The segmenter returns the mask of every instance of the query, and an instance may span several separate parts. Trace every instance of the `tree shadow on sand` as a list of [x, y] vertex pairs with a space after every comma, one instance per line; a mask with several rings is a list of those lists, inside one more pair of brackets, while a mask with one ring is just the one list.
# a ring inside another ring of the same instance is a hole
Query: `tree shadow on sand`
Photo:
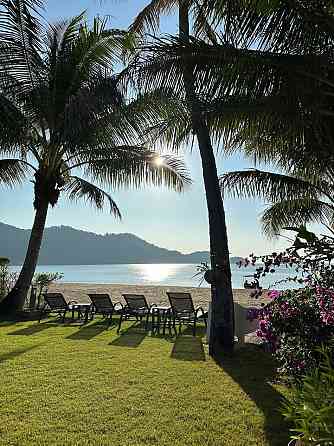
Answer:
[[282, 404], [282, 396], [273, 386], [270, 382], [274, 377], [275, 373], [275, 369], [274, 364], [270, 356], [262, 351], [259, 346], [248, 344], [236, 351], [232, 357], [222, 356], [216, 359], [217, 364], [237, 382], [244, 391], [250, 397], [265, 416], [264, 429], [268, 444], [272, 446], [280, 446], [287, 445], [289, 440], [289, 434], [288, 427], [279, 410]]

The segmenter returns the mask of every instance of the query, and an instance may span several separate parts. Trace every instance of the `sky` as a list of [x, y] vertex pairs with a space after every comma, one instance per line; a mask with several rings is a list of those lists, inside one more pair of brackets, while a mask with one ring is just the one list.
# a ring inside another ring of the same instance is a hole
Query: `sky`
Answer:
[[[200, 158], [197, 149], [186, 148], [182, 154], [192, 177], [193, 184], [187, 191], [181, 194], [161, 188], [149, 188], [134, 190], [111, 191], [113, 197], [121, 210], [123, 218], [119, 223], [106, 211], [98, 212], [83, 203], [71, 203], [63, 197], [55, 208], [50, 210], [47, 221], [47, 226], [56, 226], [63, 225], [98, 233], [132, 233], [156, 245], [170, 249], [176, 249], [185, 253], [202, 250], [208, 250], [208, 222], [204, 188], [202, 177]], [[261, 232], [260, 215], [265, 208], [265, 204], [257, 200], [239, 200], [225, 199], [225, 206], [231, 255], [247, 256], [251, 252], [264, 253], [278, 248], [281, 243], [267, 240]], [[67, 18], [86, 10], [88, 17], [110, 15], [111, 19], [111, 26], [117, 28], [126, 28], [141, 9], [147, 4], [149, 0], [49, 0], [46, 5], [45, 17], [52, 22], [62, 18]], [[33, 185], [29, 183], [10, 191], [0, 186], [0, 221], [21, 228], [31, 228], [34, 214], [32, 205], [33, 197]], [[217, 165], [219, 173], [253, 167], [241, 154], [228, 158], [224, 157], [222, 148], [217, 148]], [[174, 15], [163, 19], [161, 23], [162, 32], [174, 33], [178, 24]]]

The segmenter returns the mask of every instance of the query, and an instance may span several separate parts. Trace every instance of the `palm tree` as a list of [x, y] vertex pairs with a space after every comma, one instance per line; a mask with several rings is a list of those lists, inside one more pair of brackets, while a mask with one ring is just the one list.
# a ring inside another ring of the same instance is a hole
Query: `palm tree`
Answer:
[[[227, 173], [221, 177], [222, 191], [235, 197], [260, 197], [271, 204], [262, 215], [263, 231], [270, 236], [277, 235], [284, 227], [301, 225], [316, 221], [332, 227], [334, 222], [334, 129], [333, 96], [334, 16], [330, 1], [318, 2], [268, 2], [267, 9], [257, 11], [258, 15], [253, 15], [253, 24], [241, 25], [239, 16], [239, 32], [250, 36], [257, 41], [258, 49], [238, 48], [222, 45], [211, 45], [211, 66], [216, 58], [216, 65], [221, 64], [219, 93], [215, 104], [204, 105], [215, 124], [223, 128], [226, 148], [232, 150], [241, 149], [256, 164], [260, 162], [272, 164], [280, 173], [252, 169]], [[231, 69], [238, 74], [230, 89], [223, 80]], [[208, 50], [201, 46], [202, 60], [207, 58]]]
[[[269, 162], [288, 174], [272, 176], [267, 172], [240, 172], [224, 177], [223, 185], [229, 191], [235, 187], [235, 193], [255, 195], [261, 187], [267, 187], [259, 193], [267, 199], [283, 198], [284, 192], [295, 193], [292, 199], [273, 206], [264, 216], [267, 231], [273, 232], [292, 218], [300, 222], [316, 218], [327, 221], [332, 219], [333, 163], [333, 86], [333, 50], [334, 27], [333, 6], [330, 0], [291, 1], [273, 0], [262, 2], [255, 0], [200, 0], [183, 2], [176, 0], [152, 0], [134, 22], [132, 29], [141, 31], [148, 27], [155, 31], [159, 25], [159, 14], [170, 12], [173, 7], [180, 7], [180, 37], [151, 39], [144, 49], [140, 81], [145, 88], [161, 91], [174, 102], [174, 116], [162, 117], [160, 131], [175, 144], [183, 142], [192, 131], [197, 137], [202, 159], [210, 221], [211, 250], [214, 254], [218, 246], [225, 248], [218, 255], [223, 266], [227, 251], [225, 223], [223, 213], [219, 224], [210, 218], [218, 210], [223, 210], [223, 204], [213, 192], [216, 185], [215, 166], [205, 155], [212, 154], [212, 141], [223, 144], [225, 151], [243, 150], [254, 162]], [[192, 11], [194, 34], [190, 36], [185, 9]], [[226, 289], [225, 302], [229, 302], [229, 280], [225, 281]], [[219, 332], [215, 327], [218, 316], [214, 314], [213, 331]], [[220, 228], [220, 234], [213, 232], [213, 228]]]
[[35, 217], [24, 263], [15, 287], [1, 303], [1, 312], [13, 312], [22, 307], [36, 267], [49, 207], [57, 204], [60, 196], [64, 194], [71, 200], [83, 199], [100, 210], [106, 203], [115, 217], [120, 217], [120, 212], [114, 200], [105, 189], [131, 186], [138, 187], [143, 184], [164, 185], [181, 192], [189, 181], [183, 162], [170, 156], [162, 156], [144, 146], [141, 138], [143, 126], [147, 125], [154, 113], [154, 105], [144, 97], [131, 100], [126, 99], [126, 87], [122, 73], [115, 74], [114, 66], [122, 61], [127, 49], [125, 44], [130, 41], [126, 33], [106, 29], [106, 22], [95, 19], [92, 29], [88, 28], [82, 14], [70, 20], [43, 28], [39, 18], [39, 2], [35, 0], [1, 1], [0, 18], [0, 98], [0, 181], [10, 186], [15, 186], [33, 175]]
[[[210, 131], [199, 107], [201, 89], [197, 89], [192, 65], [182, 60], [179, 68], [181, 74], [177, 81], [180, 88], [178, 92], [183, 100], [183, 105], [177, 103], [175, 94], [172, 103], [176, 106], [171, 108], [171, 113], [165, 122], [169, 121], [165, 127], [165, 131], [160, 133], [164, 141], [168, 141], [171, 127], [170, 120], [179, 128], [171, 130], [171, 141], [177, 146], [180, 139], [175, 134], [195, 135], [201, 157], [209, 220], [211, 264], [214, 271], [215, 280], [212, 286], [212, 314], [209, 353], [215, 356], [222, 348], [226, 351], [232, 351], [234, 342], [234, 312], [228, 242], [224, 206], [220, 190], [213, 144]], [[208, 40], [215, 42], [215, 34], [201, 9], [201, 2], [186, 0], [152, 0], [135, 20], [130, 29], [135, 32], [142, 33], [148, 28], [154, 31], [158, 28], [160, 14], [170, 11], [177, 7], [179, 14], [179, 40], [182, 45], [189, 46], [191, 41], [190, 20], [190, 13], [195, 21], [194, 31], [196, 35], [202, 35]], [[170, 99], [167, 89], [172, 91], [176, 85], [168, 81], [169, 72], [164, 76], [160, 76], [161, 72], [160, 68], [165, 67], [163, 50], [157, 58], [155, 54], [157, 41], [153, 41], [153, 46], [148, 45], [143, 52], [144, 61], [140, 64], [139, 75], [139, 82], [146, 92], [152, 92]], [[178, 123], [178, 109], [184, 111], [182, 118]], [[186, 129], [182, 126], [187, 119]], [[165, 82], [160, 82], [158, 78], [163, 78]]]
[[[239, 196], [259, 196], [274, 204], [263, 216], [265, 231], [271, 235], [287, 225], [303, 223], [314, 220], [332, 224], [333, 219], [334, 139], [333, 99], [334, 14], [329, 1], [291, 2], [280, 1], [258, 2], [234, 2], [236, 10], [232, 11], [232, 2], [221, 0], [206, 0], [201, 8], [209, 18], [216, 14], [216, 23], [224, 23], [225, 27], [223, 36], [216, 35], [216, 41], [194, 38], [189, 42], [179, 39], [163, 39], [149, 48], [150, 56], [147, 61], [147, 71], [154, 72], [151, 76], [156, 85], [172, 88], [175, 96], [181, 96], [184, 60], [193, 68], [193, 74], [196, 84], [200, 86], [201, 95], [197, 99], [197, 109], [201, 110], [211, 135], [223, 142], [225, 151], [241, 150], [256, 164], [260, 162], [269, 163], [287, 175], [256, 170], [229, 173], [223, 176], [221, 184], [226, 192]], [[190, 127], [185, 117], [182, 123]]]

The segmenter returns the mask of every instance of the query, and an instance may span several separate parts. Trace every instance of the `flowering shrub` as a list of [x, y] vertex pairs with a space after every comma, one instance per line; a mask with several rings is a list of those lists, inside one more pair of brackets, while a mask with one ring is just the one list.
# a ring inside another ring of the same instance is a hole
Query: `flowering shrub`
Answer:
[[[334, 236], [324, 235], [319, 236], [309, 231], [303, 225], [299, 228], [288, 228], [296, 233], [296, 235], [292, 245], [284, 251], [279, 253], [275, 252], [270, 254], [257, 256], [253, 253], [246, 258], [237, 263], [239, 267], [246, 267], [250, 266], [257, 267], [253, 276], [257, 281], [269, 274], [275, 274], [279, 268], [285, 267], [288, 275], [285, 279], [276, 282], [276, 284], [289, 283], [293, 282], [299, 285], [314, 286], [321, 286], [328, 289], [334, 289]], [[259, 289], [252, 292], [251, 296], [256, 298], [262, 296], [262, 289], [260, 286]]]
[[334, 335], [334, 291], [318, 287], [307, 287], [299, 290], [273, 291], [269, 293], [270, 302], [262, 308], [250, 310], [248, 316], [250, 320], [259, 319], [257, 335], [267, 343], [279, 362], [279, 371], [296, 378], [317, 364], [318, 354], [317, 350], [319, 346], [328, 344]]

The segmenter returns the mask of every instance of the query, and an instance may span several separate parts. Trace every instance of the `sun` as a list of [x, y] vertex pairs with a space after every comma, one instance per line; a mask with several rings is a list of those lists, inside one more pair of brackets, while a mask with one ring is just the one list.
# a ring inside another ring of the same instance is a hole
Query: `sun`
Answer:
[[164, 161], [162, 157], [159, 156], [154, 159], [154, 164], [158, 167], [162, 166], [164, 163]]

